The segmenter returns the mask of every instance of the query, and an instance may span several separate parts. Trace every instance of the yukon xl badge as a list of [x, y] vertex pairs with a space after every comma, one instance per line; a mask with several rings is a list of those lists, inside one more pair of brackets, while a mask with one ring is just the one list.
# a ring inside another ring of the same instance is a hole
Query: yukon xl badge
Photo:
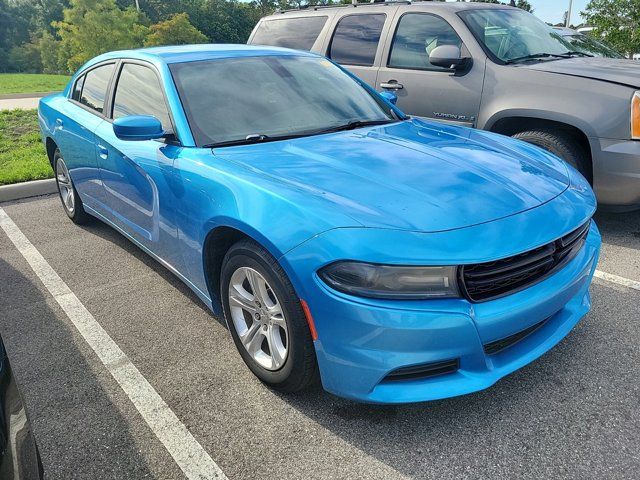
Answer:
[[448, 119], [458, 121], [467, 122], [471, 122], [475, 120], [475, 117], [471, 116], [471, 117], [464, 115], [459, 115], [450, 113], [434, 112], [433, 113], [434, 117], [439, 118]]

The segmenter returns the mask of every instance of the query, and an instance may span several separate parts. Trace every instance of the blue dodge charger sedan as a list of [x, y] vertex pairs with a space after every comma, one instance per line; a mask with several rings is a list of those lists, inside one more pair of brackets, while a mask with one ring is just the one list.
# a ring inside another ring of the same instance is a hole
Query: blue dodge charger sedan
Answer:
[[239, 353], [253, 373], [272, 388], [292, 392], [320, 380], [328, 392], [364, 402], [399, 403], [444, 398], [480, 390], [542, 355], [565, 337], [590, 307], [589, 285], [597, 262], [601, 238], [592, 217], [597, 204], [590, 186], [576, 170], [537, 147], [494, 134], [407, 117], [394, 104], [393, 94], [379, 94], [331, 61], [317, 55], [285, 49], [234, 45], [206, 45], [156, 48], [103, 54], [81, 67], [63, 93], [42, 99], [39, 106], [40, 129], [55, 173], [65, 212], [77, 224], [93, 216], [112, 226], [184, 281], [214, 312], [223, 314]]

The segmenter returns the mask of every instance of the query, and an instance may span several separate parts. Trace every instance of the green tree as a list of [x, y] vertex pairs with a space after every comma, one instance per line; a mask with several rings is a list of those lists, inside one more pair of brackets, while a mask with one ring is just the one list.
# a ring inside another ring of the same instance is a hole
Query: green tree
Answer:
[[207, 37], [190, 23], [188, 15], [185, 13], [174, 14], [170, 19], [152, 25], [149, 29], [149, 33], [144, 42], [145, 46], [175, 45], [205, 43], [208, 41]]
[[146, 19], [132, 7], [122, 10], [116, 4], [115, 0], [71, 0], [70, 8], [64, 10], [63, 20], [54, 24], [60, 37], [59, 62], [66, 65], [69, 72], [73, 72], [88, 60], [100, 54], [108, 51], [141, 47], [149, 29], [143, 23]]
[[38, 42], [41, 60], [42, 69], [43, 73], [53, 74], [60, 73], [65, 73], [69, 70], [65, 60], [61, 62], [60, 45], [61, 42], [55, 39], [51, 33], [44, 31]]
[[585, 11], [581, 14], [587, 24], [594, 27], [592, 34], [603, 39], [617, 50], [630, 54], [640, 52], [640, 0], [591, 0], [587, 5]]
[[10, 51], [8, 60], [12, 71], [30, 73], [36, 73], [40, 72], [42, 67], [39, 46], [36, 42], [29, 42], [21, 45], [12, 47]]

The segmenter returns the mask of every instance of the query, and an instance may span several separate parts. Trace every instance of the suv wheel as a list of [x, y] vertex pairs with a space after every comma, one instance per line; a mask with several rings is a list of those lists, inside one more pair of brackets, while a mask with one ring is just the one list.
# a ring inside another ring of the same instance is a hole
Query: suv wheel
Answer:
[[591, 182], [589, 171], [587, 167], [589, 163], [587, 154], [584, 149], [572, 135], [566, 132], [548, 129], [536, 129], [513, 134], [514, 138], [527, 142], [542, 148], [554, 154], [575, 168]]
[[228, 326], [239, 353], [252, 372], [261, 380], [272, 388], [287, 392], [298, 391], [317, 381], [318, 373], [313, 342], [301, 304], [286, 274], [275, 258], [261, 246], [250, 240], [242, 240], [231, 247], [224, 258], [221, 273], [221, 289], [220, 296]]

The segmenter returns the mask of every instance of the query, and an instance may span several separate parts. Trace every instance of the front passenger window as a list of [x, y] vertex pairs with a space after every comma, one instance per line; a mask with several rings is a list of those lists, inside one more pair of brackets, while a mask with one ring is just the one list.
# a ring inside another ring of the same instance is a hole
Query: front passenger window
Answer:
[[437, 47], [443, 45], [454, 45], [460, 48], [462, 43], [455, 31], [445, 20], [434, 15], [413, 13], [404, 15], [400, 20], [393, 40], [391, 53], [389, 58], [388, 67], [397, 68], [423, 70], [446, 70], [441, 67], [433, 66], [429, 61], [430, 53]]
[[107, 64], [91, 70], [86, 74], [80, 98], [80, 103], [99, 113], [103, 113], [106, 95], [110, 79], [114, 69], [114, 64]]
[[114, 119], [125, 116], [134, 115], [154, 115], [162, 124], [163, 129], [167, 132], [172, 130], [168, 109], [165, 102], [162, 87], [154, 71], [147, 67], [136, 64], [128, 63], [123, 66], [118, 79], [114, 101], [113, 114]]

